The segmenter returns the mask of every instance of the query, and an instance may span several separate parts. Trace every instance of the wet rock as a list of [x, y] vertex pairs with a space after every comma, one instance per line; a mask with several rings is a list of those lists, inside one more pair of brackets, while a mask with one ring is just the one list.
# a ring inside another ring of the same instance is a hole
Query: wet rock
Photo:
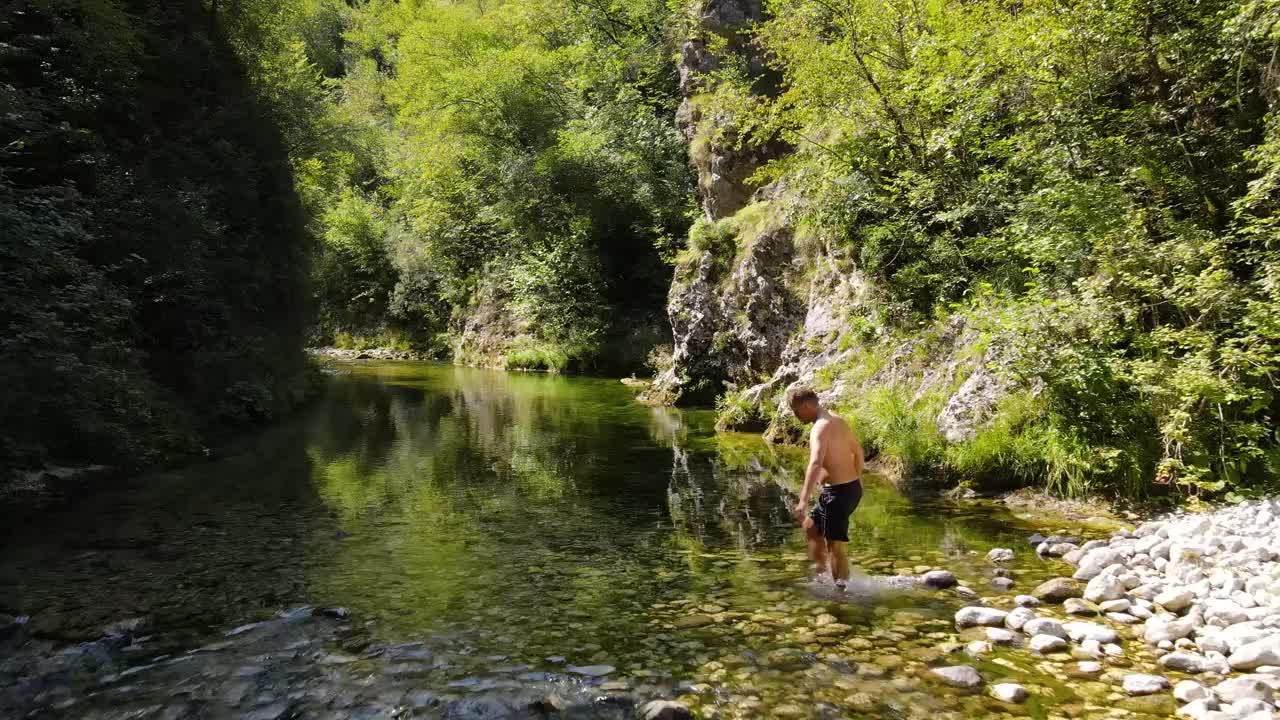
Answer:
[[707, 626], [715, 623], [714, 618], [706, 614], [691, 614], [679, 617], [672, 622], [674, 626], [681, 629], [692, 629]]
[[994, 563], [1002, 563], [1012, 561], [1015, 557], [1013, 549], [1003, 548], [993, 548], [986, 556], [988, 561]]
[[992, 578], [991, 583], [992, 587], [999, 592], [1008, 592], [1015, 584], [1014, 580], [1010, 578], [1002, 576]]
[[577, 666], [573, 665], [566, 666], [566, 670], [571, 673], [591, 677], [602, 677], [611, 674], [617, 670], [614, 666], [600, 664], [602, 665]]
[[1067, 630], [1059, 621], [1049, 618], [1036, 618], [1025, 623], [1021, 629], [1029, 636], [1046, 635], [1057, 637], [1065, 640], [1070, 638]]
[[1014, 599], [1015, 604], [1020, 607], [1027, 608], [1037, 607], [1042, 604], [1039, 599], [1031, 595], [1017, 595]]
[[781, 648], [768, 653], [765, 659], [766, 664], [771, 668], [784, 671], [792, 671], [799, 670], [812, 666], [816, 659], [812, 654], [798, 649], [790, 648]]
[[1068, 643], [1065, 639], [1051, 635], [1040, 634], [1032, 637], [1028, 644], [1029, 649], [1041, 654], [1046, 654], [1063, 651], [1068, 648]]
[[1024, 702], [1028, 696], [1026, 689], [1021, 685], [1014, 683], [999, 683], [991, 687], [991, 693], [993, 697], [1003, 702], [1016, 704]]
[[1098, 608], [1092, 603], [1080, 598], [1068, 598], [1063, 604], [1063, 609], [1067, 614], [1075, 616], [1090, 617], [1098, 615]]
[[1027, 622], [1036, 619], [1036, 615], [1034, 611], [1026, 607], [1018, 607], [1008, 613], [1005, 619], [1005, 624], [1009, 629], [1016, 630], [1021, 630]]
[[1087, 676], [1095, 676], [1102, 673], [1103, 669], [1103, 665], [1100, 662], [1089, 660], [1087, 661], [1082, 661], [1077, 664], [1077, 671], [1081, 674]]
[[1136, 714], [1154, 716], [1168, 716], [1173, 714], [1177, 708], [1175, 701], [1167, 695], [1145, 695], [1133, 696], [1120, 699], [1116, 704], [1117, 707]]
[[951, 572], [947, 570], [934, 570], [924, 574], [921, 579], [923, 586], [934, 589], [946, 589], [955, 586], [958, 582], [956, 576]]
[[1121, 683], [1125, 693], [1131, 696], [1147, 695], [1161, 692], [1169, 687], [1169, 682], [1165, 677], [1139, 673], [1126, 675]]
[[1076, 582], [1068, 578], [1056, 578], [1045, 582], [1038, 586], [1032, 591], [1032, 595], [1043, 602], [1059, 604], [1070, 598], [1080, 598], [1083, 594], [1083, 588]]
[[992, 643], [984, 640], [974, 640], [966, 645], [965, 650], [969, 655], [977, 657], [991, 653], [994, 649]]
[[1088, 622], [1077, 621], [1066, 623], [1064, 628], [1072, 641], [1079, 642], [1086, 640], [1093, 640], [1104, 645], [1118, 642], [1118, 636], [1114, 630], [1108, 627]]
[[688, 707], [680, 703], [666, 700], [654, 700], [646, 703], [640, 707], [639, 715], [642, 720], [691, 720], [694, 716]]
[[992, 627], [987, 627], [986, 632], [987, 640], [996, 645], [1012, 645], [1016, 642], [1017, 635], [1010, 631], [1002, 628]]
[[973, 689], [979, 687], [983, 681], [978, 671], [971, 666], [965, 665], [935, 668], [930, 670], [931, 676], [951, 686], [968, 689]]
[[1008, 612], [994, 608], [971, 606], [960, 609], [955, 616], [955, 623], [958, 628], [963, 628], [977, 626], [990, 626], [994, 627], [1004, 625]]

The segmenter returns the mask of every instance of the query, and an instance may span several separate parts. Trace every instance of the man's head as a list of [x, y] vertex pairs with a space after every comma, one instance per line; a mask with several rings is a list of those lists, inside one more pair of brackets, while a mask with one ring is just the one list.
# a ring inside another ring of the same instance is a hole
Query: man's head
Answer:
[[787, 393], [787, 400], [795, 416], [802, 422], [811, 423], [817, 420], [820, 410], [820, 405], [817, 394], [807, 386], [798, 385], [789, 389]]

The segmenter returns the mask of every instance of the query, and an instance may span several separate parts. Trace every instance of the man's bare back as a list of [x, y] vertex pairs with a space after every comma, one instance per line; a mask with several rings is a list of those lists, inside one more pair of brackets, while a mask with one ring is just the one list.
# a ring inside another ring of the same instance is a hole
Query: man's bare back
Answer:
[[822, 467], [825, 472], [822, 482], [827, 485], [835, 485], [860, 480], [864, 462], [863, 451], [855, 433], [844, 418], [829, 410], [825, 410], [815, 422], [810, 434], [810, 448], [821, 446], [825, 449], [822, 455]]

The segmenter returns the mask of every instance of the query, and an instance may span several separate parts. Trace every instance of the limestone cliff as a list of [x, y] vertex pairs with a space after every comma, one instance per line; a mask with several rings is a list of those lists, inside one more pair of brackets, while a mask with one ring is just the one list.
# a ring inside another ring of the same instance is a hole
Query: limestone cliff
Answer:
[[1009, 384], [998, 371], [999, 343], [977, 331], [962, 317], [944, 319], [915, 331], [886, 330], [885, 307], [873, 283], [835, 243], [799, 223], [804, 197], [789, 189], [785, 177], [762, 188], [750, 182], [759, 166], [787, 151], [783, 145], [747, 146], [734, 132], [734, 118], [723, 113], [706, 116], [702, 97], [714, 91], [707, 74], [727, 61], [711, 52], [707, 34], [727, 40], [715, 44], [763, 77], [760, 54], [746, 40], [750, 24], [762, 18], [759, 2], [719, 0], [700, 5], [698, 29], [682, 48], [681, 80], [686, 99], [680, 117], [699, 179], [700, 200], [704, 215], [677, 265], [667, 304], [674, 339], [671, 366], [661, 369], [645, 397], [654, 403], [703, 403], [719, 398], [721, 428], [763, 431], [770, 440], [792, 443], [800, 438], [784, 402], [785, 390], [797, 381], [814, 386], [827, 403], [848, 407], [888, 393], [917, 415], [926, 411], [933, 427], [924, 429], [948, 443], [971, 441], [1009, 393]]

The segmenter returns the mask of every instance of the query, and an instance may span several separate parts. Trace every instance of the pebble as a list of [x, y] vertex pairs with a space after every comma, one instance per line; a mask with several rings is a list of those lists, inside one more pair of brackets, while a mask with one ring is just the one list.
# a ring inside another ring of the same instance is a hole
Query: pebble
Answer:
[[1070, 646], [1065, 639], [1053, 635], [1039, 634], [1032, 637], [1027, 646], [1032, 650], [1041, 654], [1046, 654], [1061, 651], [1066, 649]]
[[958, 628], [963, 628], [977, 626], [1004, 626], [1008, 611], [978, 606], [971, 606], [960, 609], [955, 615], [955, 623]]
[[1167, 679], [1160, 676], [1145, 674], [1130, 674], [1123, 677], [1122, 686], [1126, 694], [1134, 696], [1154, 694], [1168, 688], [1169, 684]]
[[975, 688], [981, 685], [983, 681], [980, 674], [972, 666], [964, 665], [935, 668], [929, 671], [932, 676], [951, 686], [969, 689]]
[[1028, 695], [1027, 690], [1022, 685], [1014, 683], [999, 683], [991, 687], [991, 695], [1002, 702], [1011, 703], [1022, 703], [1027, 699]]

